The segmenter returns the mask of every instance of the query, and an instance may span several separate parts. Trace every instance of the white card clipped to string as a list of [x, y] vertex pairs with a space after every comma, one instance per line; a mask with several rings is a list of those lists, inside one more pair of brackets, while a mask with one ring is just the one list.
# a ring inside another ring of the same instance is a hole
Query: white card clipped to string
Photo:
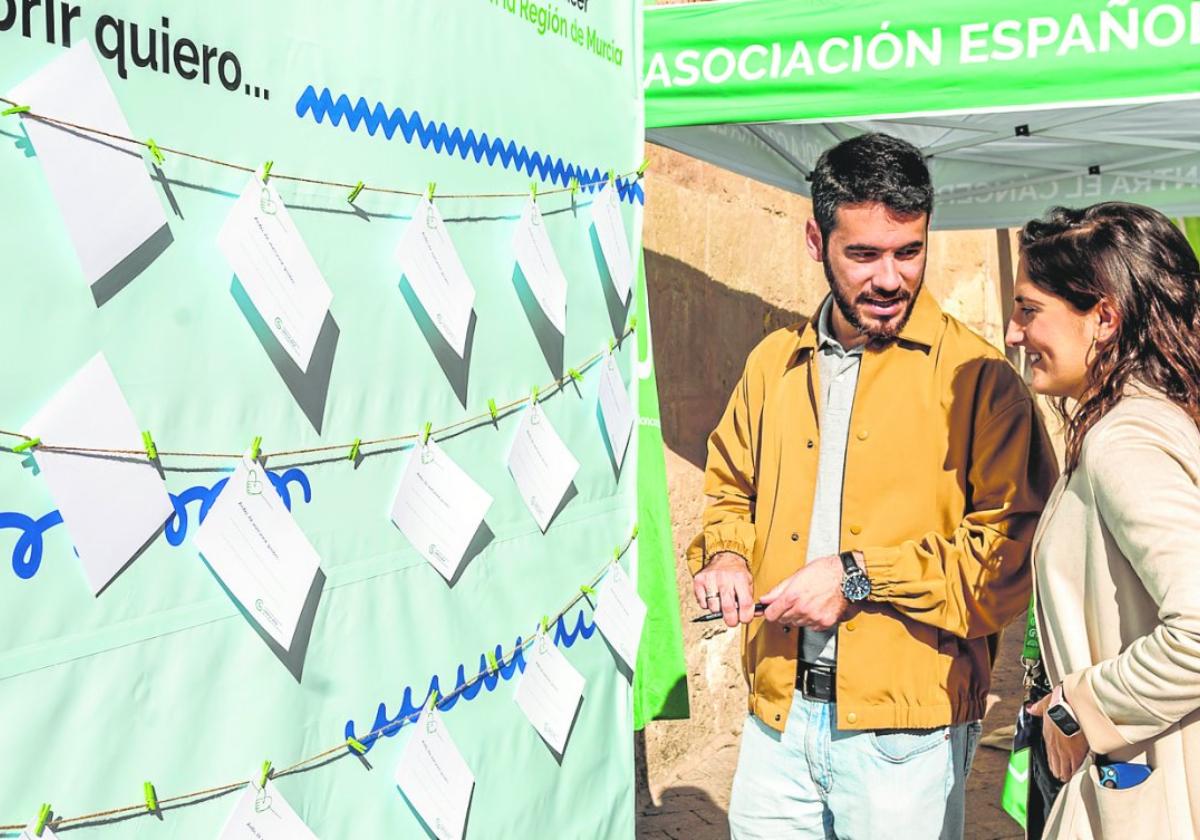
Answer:
[[638, 649], [647, 609], [627, 574], [619, 564], [613, 563], [602, 582], [593, 619], [610, 645], [614, 649], [631, 671], [635, 669]]
[[614, 355], [610, 353], [603, 360], [598, 395], [605, 433], [618, 469], [622, 466], [631, 435], [634, 420], [632, 404], [616, 363]]
[[534, 297], [549, 320], [560, 333], [566, 335], [566, 319], [567, 281], [550, 241], [541, 212], [535, 200], [531, 197], [526, 203], [515, 231], [512, 243], [518, 265]]
[[[34, 448], [34, 457], [76, 550], [92, 593], [98, 596], [156, 534], [174, 509], [159, 470], [145, 458], [51, 451]], [[102, 352], [91, 358], [22, 429], [23, 434], [40, 439], [47, 446], [59, 445], [101, 449], [140, 450], [143, 445], [135, 418]]]
[[576, 713], [582, 698], [586, 680], [571, 664], [545, 632], [540, 632], [532, 644], [524, 653], [526, 665], [515, 690], [514, 700], [543, 739], [559, 756], [563, 755]]
[[217, 238], [218, 247], [230, 265], [254, 307], [262, 317], [272, 335], [303, 372], [307, 369], [331, 303], [333, 294], [274, 185], [259, 172], [251, 176], [226, 218]]
[[320, 558], [271, 483], [264, 468], [247, 455], [242, 457], [194, 536], [194, 545], [221, 581], [259, 626], [286, 650], [290, 650], [297, 626], [320, 565]]
[[412, 726], [415, 730], [402, 753], [394, 778], [405, 798], [439, 840], [460, 840], [463, 836], [475, 778], [449, 734], [436, 708], [428, 708]]
[[[102, 302], [99, 282], [167, 225], [166, 215], [137, 146], [31, 119], [22, 119], [22, 127], [27, 132], [80, 262], [86, 281], [92, 286], [98, 302]], [[90, 43], [81, 40], [68, 50], [56, 53], [51, 62], [7, 93], [6, 98], [31, 108], [33, 113], [127, 137], [134, 136]]]
[[283, 797], [272, 780], [267, 780], [264, 787], [260, 788], [253, 783], [248, 784], [222, 829], [219, 840], [318, 840], [317, 835], [313, 833]]
[[612, 181], [608, 181], [593, 200], [592, 223], [614, 288], [622, 302], [628, 301], [633, 281], [633, 265], [623, 219], [621, 213], [618, 191]]
[[523, 414], [508, 455], [508, 467], [522, 498], [541, 530], [545, 532], [579, 468], [579, 464], [552, 426], [539, 404], [535, 403]]
[[394, 254], [407, 280], [431, 320], [446, 341], [461, 358], [465, 355], [467, 336], [476, 292], [461, 261], [438, 209], [428, 198], [421, 198]]
[[412, 449], [391, 510], [391, 519], [414, 547], [447, 581], [453, 580], [476, 533], [493, 501], [492, 497], [462, 470], [434, 440], [430, 439]]
[[57, 836], [48, 824], [44, 826], [40, 837], [35, 833], [36, 823], [29, 823], [23, 831], [18, 835], [17, 840], [57, 840]]

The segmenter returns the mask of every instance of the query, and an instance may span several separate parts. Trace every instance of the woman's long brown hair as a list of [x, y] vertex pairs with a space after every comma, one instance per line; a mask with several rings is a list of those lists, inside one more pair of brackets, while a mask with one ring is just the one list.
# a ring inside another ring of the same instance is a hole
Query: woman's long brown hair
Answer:
[[1066, 429], [1066, 470], [1069, 475], [1078, 466], [1083, 440], [1089, 430], [1118, 403], [1129, 381], [1136, 379], [1165, 394], [1200, 424], [1200, 262], [1182, 232], [1163, 214], [1145, 206], [1110, 201], [1081, 209], [1053, 208], [1044, 219], [1028, 222], [1020, 233], [1020, 247], [1028, 277], [1039, 288], [1063, 299], [1078, 312], [1090, 311], [1103, 297], [1120, 313], [1118, 330], [1109, 340], [1096, 345], [1088, 370], [1086, 388], [1072, 412], [1065, 397], [1055, 402]]

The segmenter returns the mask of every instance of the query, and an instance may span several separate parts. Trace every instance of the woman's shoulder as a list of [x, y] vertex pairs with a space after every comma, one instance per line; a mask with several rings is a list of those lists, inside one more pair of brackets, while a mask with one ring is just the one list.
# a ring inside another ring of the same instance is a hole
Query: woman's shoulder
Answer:
[[1200, 470], [1200, 428], [1184, 409], [1164, 394], [1145, 385], [1135, 384], [1130, 386], [1116, 405], [1089, 430], [1083, 442], [1080, 461], [1082, 468], [1096, 467], [1097, 462], [1109, 462], [1123, 451], [1134, 452], [1145, 451], [1149, 448], [1163, 450], [1195, 470]]

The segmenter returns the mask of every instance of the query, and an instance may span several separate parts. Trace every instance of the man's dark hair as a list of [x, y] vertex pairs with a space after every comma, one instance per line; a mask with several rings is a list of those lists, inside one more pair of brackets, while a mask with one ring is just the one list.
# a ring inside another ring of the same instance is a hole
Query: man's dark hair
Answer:
[[836, 224], [835, 214], [838, 207], [876, 203], [882, 204], [891, 212], [901, 217], [932, 213], [933, 191], [930, 174], [920, 150], [906, 141], [881, 133], [868, 133], [844, 141], [822, 153], [812, 174], [811, 191], [815, 219], [824, 237], [828, 237]]

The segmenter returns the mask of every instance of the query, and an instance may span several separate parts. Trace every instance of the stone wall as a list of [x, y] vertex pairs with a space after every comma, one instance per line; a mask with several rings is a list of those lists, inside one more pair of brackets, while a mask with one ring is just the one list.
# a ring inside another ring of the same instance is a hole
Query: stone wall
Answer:
[[[811, 313], [828, 291], [821, 267], [808, 257], [804, 244], [804, 223], [810, 215], [810, 201], [656, 146], [648, 146], [644, 246], [677, 565], [689, 675], [691, 720], [651, 723], [645, 732], [645, 753], [651, 780], [706, 743], [739, 732], [745, 715], [745, 687], [739, 665], [739, 631], [729, 631], [721, 622], [693, 626], [685, 619], [698, 613], [682, 553], [698, 528], [704, 500], [701, 490], [706, 438], [716, 423], [739, 376], [747, 353], [765, 334]], [[1002, 346], [1005, 313], [1001, 300], [1011, 296], [1012, 246], [1007, 234], [983, 231], [932, 234], [926, 283], [943, 307], [997, 346]]]

